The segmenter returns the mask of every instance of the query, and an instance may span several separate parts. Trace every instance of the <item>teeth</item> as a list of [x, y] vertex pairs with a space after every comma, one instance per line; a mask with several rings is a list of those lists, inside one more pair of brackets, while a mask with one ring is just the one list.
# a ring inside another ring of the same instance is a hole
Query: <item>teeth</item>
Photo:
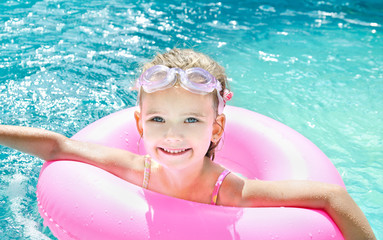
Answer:
[[180, 153], [186, 151], [186, 149], [175, 150], [171, 150], [163, 148], [162, 147], [163, 150], [169, 153], [174, 154]]

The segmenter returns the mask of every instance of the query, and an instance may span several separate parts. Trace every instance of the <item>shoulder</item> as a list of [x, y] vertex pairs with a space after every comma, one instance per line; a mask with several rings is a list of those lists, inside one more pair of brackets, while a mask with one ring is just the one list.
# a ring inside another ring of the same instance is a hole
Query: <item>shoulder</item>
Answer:
[[[141, 155], [137, 155], [127, 151], [118, 149], [110, 149], [111, 153], [108, 157], [109, 157], [109, 171], [121, 178], [127, 181], [137, 185], [141, 186], [145, 169], [145, 161], [146, 157]], [[156, 164], [152, 161], [152, 167]], [[149, 167], [150, 169], [150, 164]]]
[[229, 206], [240, 206], [242, 201], [242, 192], [244, 188], [245, 182], [246, 180], [240, 177], [231, 171], [225, 178], [223, 182], [222, 183], [220, 191], [219, 192], [217, 205]]

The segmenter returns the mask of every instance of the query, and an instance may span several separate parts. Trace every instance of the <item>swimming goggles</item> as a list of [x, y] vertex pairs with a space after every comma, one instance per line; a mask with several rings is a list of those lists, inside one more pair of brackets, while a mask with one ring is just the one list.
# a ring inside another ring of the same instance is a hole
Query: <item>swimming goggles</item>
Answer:
[[218, 106], [218, 114], [222, 114], [225, 103], [220, 93], [222, 87], [219, 81], [211, 74], [207, 71], [201, 68], [190, 68], [185, 71], [179, 68], [170, 68], [166, 66], [162, 65], [155, 65], [144, 72], [139, 78], [136, 85], [138, 89], [142, 87], [145, 92], [150, 93], [161, 90], [164, 90], [173, 86], [177, 83], [177, 73], [180, 77], [180, 85], [185, 89], [193, 93], [205, 95], [214, 91], [217, 90], [217, 95], [219, 103]]

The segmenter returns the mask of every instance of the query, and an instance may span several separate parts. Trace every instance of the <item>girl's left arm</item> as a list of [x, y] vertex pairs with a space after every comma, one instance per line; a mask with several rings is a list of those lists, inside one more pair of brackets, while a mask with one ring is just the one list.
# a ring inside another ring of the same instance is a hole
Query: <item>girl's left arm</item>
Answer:
[[271, 181], [245, 180], [242, 189], [241, 206], [254, 207], [279, 207], [283, 206], [290, 207], [301, 207], [319, 209], [325, 210], [336, 223], [346, 240], [361, 240], [365, 239], [372, 240], [376, 238], [370, 225], [364, 214], [355, 202], [344, 188], [337, 185], [318, 182], [304, 181]]

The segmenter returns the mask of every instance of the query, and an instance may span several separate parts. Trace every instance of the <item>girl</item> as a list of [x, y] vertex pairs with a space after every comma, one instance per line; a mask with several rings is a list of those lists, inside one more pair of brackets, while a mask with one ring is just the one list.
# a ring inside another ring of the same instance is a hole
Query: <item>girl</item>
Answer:
[[[148, 156], [140, 156], [126, 151], [73, 140], [56, 133], [39, 129], [11, 126], [0, 126], [0, 144], [34, 155], [47, 161], [58, 159], [70, 159], [95, 165], [132, 183], [166, 195], [197, 202], [242, 207], [261, 207], [288, 206], [323, 209], [331, 216], [340, 229], [346, 239], [375, 239], [374, 234], [364, 214], [343, 187], [324, 183], [304, 181], [281, 181], [275, 182], [244, 179], [230, 172], [214, 162], [214, 151], [224, 133], [225, 117], [222, 111], [231, 94], [227, 87], [226, 77], [223, 68], [206, 55], [189, 50], [174, 49], [166, 53], [157, 55], [152, 62], [146, 64], [137, 83], [139, 93], [138, 100], [140, 110], [135, 113], [137, 129], [142, 137]], [[222, 184], [215, 187], [218, 178]]]

